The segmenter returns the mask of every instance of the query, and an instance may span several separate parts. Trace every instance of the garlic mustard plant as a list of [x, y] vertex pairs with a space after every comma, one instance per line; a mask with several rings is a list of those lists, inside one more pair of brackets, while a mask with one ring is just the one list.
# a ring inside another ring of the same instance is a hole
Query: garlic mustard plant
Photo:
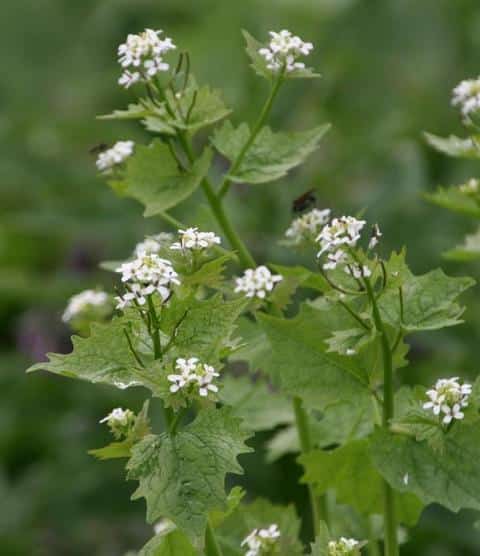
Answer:
[[[129, 88], [128, 108], [111, 113], [106, 119], [126, 119], [144, 129], [145, 145], [122, 140], [100, 155], [96, 167], [113, 191], [143, 204], [145, 215], [162, 221], [166, 229], [141, 240], [122, 263], [103, 263], [117, 277], [115, 307], [110, 293], [91, 290], [72, 298], [63, 316], [71, 328], [78, 315], [86, 321], [69, 354], [54, 354], [29, 368], [111, 387], [120, 405], [133, 388], [146, 399], [141, 409], [115, 409], [100, 421], [108, 426], [115, 440], [89, 452], [99, 459], [124, 459], [126, 478], [137, 485], [132, 498], [145, 500], [146, 518], [154, 533], [137, 555], [206, 556], [322, 556], [399, 555], [406, 538], [405, 528], [414, 527], [426, 507], [434, 503], [454, 512], [464, 509], [480, 510], [480, 418], [479, 380], [442, 379], [427, 391], [421, 366], [406, 374], [412, 336], [462, 324], [464, 310], [458, 298], [475, 283], [469, 278], [451, 277], [437, 269], [418, 276], [409, 268], [404, 245], [389, 253], [380, 226], [365, 216], [336, 216], [336, 207], [312, 207], [292, 218], [287, 214], [277, 229], [285, 247], [310, 246], [297, 261], [298, 250], [284, 251], [292, 266], [258, 260], [234, 225], [226, 201], [234, 183], [242, 183], [253, 203], [260, 188], [288, 178], [321, 144], [330, 124], [306, 129], [272, 130], [268, 122], [277, 97], [290, 80], [319, 77], [304, 65], [314, 46], [285, 29], [260, 41], [245, 32], [246, 52], [255, 74], [264, 79], [269, 90], [255, 122], [238, 122], [219, 91], [200, 82], [189, 54], [160, 31], [148, 30], [128, 37], [118, 50], [122, 87]], [[287, 453], [294, 454], [302, 470], [299, 488], [306, 489], [307, 501], [296, 509], [249, 496], [232, 475], [242, 474], [253, 446], [261, 451], [254, 465], [267, 465]], [[454, 98], [472, 135], [466, 140], [429, 137], [441, 150], [480, 159], [476, 123], [477, 83], [458, 86]], [[474, 177], [463, 186], [440, 192], [442, 203], [453, 202], [478, 213], [478, 181]], [[178, 221], [171, 210], [194, 195], [203, 223]], [[97, 307], [109, 307], [98, 319]], [[150, 423], [150, 405], [158, 410]], [[258, 432], [255, 443], [245, 443]]]

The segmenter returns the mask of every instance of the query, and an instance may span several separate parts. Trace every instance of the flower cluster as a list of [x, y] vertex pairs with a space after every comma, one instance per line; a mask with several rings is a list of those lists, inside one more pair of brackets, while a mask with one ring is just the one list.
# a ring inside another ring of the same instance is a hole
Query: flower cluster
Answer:
[[123, 296], [116, 297], [118, 309], [123, 309], [134, 303], [143, 306], [146, 302], [146, 298], [157, 292], [164, 302], [171, 296], [171, 288], [173, 284], [180, 285], [177, 272], [173, 268], [171, 262], [156, 255], [158, 254], [141, 251], [133, 261], [124, 263], [116, 270], [122, 274], [121, 280], [125, 284], [127, 291]]
[[431, 409], [436, 417], [443, 413], [442, 423], [446, 425], [450, 424], [454, 420], [461, 420], [465, 417], [462, 410], [468, 406], [468, 400], [473, 388], [469, 383], [461, 384], [458, 377], [454, 377], [449, 379], [439, 379], [436, 383], [434, 388], [427, 391], [426, 394], [430, 400], [422, 405], [424, 409]]
[[72, 296], [63, 314], [62, 319], [65, 322], [69, 322], [73, 319], [79, 317], [88, 312], [97, 308], [105, 308], [109, 302], [109, 298], [108, 294], [102, 291], [93, 290], [89, 289]]
[[199, 251], [204, 250], [221, 243], [221, 238], [212, 232], [200, 232], [197, 227], [192, 227], [185, 230], [178, 230], [180, 240], [172, 244], [170, 248], [173, 250], [186, 250]]
[[267, 68], [273, 72], [285, 71], [288, 73], [298, 70], [305, 69], [305, 64], [296, 60], [301, 56], [308, 56], [314, 47], [312, 43], [303, 41], [297, 36], [292, 35], [291, 31], [285, 30], [278, 32], [270, 32], [271, 39], [268, 47], [261, 48], [258, 52], [267, 62]]
[[466, 195], [475, 195], [479, 193], [480, 193], [480, 180], [474, 178], [470, 178], [466, 183], [459, 186], [459, 188], [460, 192]]
[[322, 210], [314, 208], [310, 211], [300, 216], [293, 220], [289, 228], [286, 230], [285, 235], [291, 245], [298, 245], [304, 242], [315, 240], [322, 227], [329, 221], [331, 211], [328, 209]]
[[247, 546], [247, 551], [244, 556], [260, 556], [270, 552], [277, 542], [281, 535], [277, 524], [272, 524], [267, 528], [259, 529], [255, 529], [242, 541], [241, 546]]
[[99, 154], [96, 163], [97, 169], [102, 172], [106, 173], [112, 170], [116, 166], [123, 163], [126, 159], [132, 155], [134, 150], [135, 145], [133, 141], [128, 140], [124, 141], [118, 141], [110, 148]]
[[107, 423], [107, 424], [115, 438], [119, 439], [123, 436], [127, 436], [135, 423], [136, 417], [134, 413], [130, 409], [114, 408], [107, 416], [100, 420], [100, 423]]
[[178, 373], [168, 375], [167, 380], [171, 382], [170, 393], [176, 393], [182, 390], [188, 395], [197, 390], [198, 395], [204, 398], [208, 396], [210, 392], [217, 393], [219, 388], [212, 381], [220, 376], [213, 366], [201, 362], [195, 356], [187, 359], [179, 358], [175, 361], [175, 369]]
[[[327, 257], [322, 266], [324, 270], [335, 270], [339, 265], [343, 267], [346, 273], [357, 279], [370, 276], [372, 272], [368, 265], [363, 264], [361, 265], [351, 256], [350, 250], [356, 248], [361, 237], [362, 231], [367, 223], [363, 220], [360, 220], [351, 216], [343, 216], [339, 218], [335, 218], [321, 230], [316, 239], [320, 246], [320, 249], [317, 255], [319, 259], [323, 256]], [[368, 248], [372, 249], [377, 246], [382, 235], [378, 225], [373, 225]]]
[[273, 275], [267, 267], [262, 265], [254, 269], [247, 269], [242, 277], [236, 278], [236, 286], [234, 291], [237, 293], [241, 292], [245, 294], [246, 297], [251, 298], [256, 297], [260, 299], [264, 299], [268, 293], [272, 291], [276, 284], [284, 278], [280, 275]]
[[330, 541], [328, 544], [328, 556], [356, 556], [359, 552], [360, 546], [360, 542], [354, 539], [342, 537], [337, 541]]
[[134, 253], [135, 256], [138, 256], [142, 254], [158, 254], [161, 249], [166, 247], [170, 245], [173, 240], [173, 235], [167, 232], [161, 232], [161, 233], [151, 236], [146, 237], [144, 241], [138, 243], [135, 248]]
[[164, 61], [164, 55], [176, 47], [170, 38], [161, 38], [162, 31], [157, 31], [150, 29], [145, 29], [144, 33], [136, 34], [129, 34], [125, 43], [121, 44], [118, 48], [118, 60], [124, 71], [118, 81], [119, 84], [127, 88], [141, 81], [148, 81], [161, 72], [169, 71], [170, 65]]
[[463, 80], [453, 91], [452, 104], [454, 106], [459, 106], [465, 121], [470, 123], [471, 119], [471, 115], [480, 110], [480, 77], [476, 79]]

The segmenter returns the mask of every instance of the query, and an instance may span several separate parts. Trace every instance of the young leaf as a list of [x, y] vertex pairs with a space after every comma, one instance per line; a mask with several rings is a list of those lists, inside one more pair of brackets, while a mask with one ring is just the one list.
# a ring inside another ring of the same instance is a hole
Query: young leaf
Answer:
[[331, 539], [330, 534], [328, 527], [325, 522], [322, 521], [319, 525], [319, 532], [317, 537], [314, 542], [311, 546], [311, 556], [329, 556], [328, 544]]
[[[327, 124], [308, 131], [298, 132], [284, 132], [274, 133], [267, 127], [263, 128], [246, 154], [240, 167], [236, 169], [235, 174], [228, 176], [232, 181], [242, 183], [259, 184], [276, 180], [286, 175], [288, 171], [304, 162], [309, 155], [317, 149], [320, 141], [330, 126]], [[235, 129], [231, 123], [227, 121], [215, 132], [212, 142], [217, 150], [231, 162], [236, 159], [249, 139], [251, 132], [248, 125], [244, 123]]]
[[133, 447], [132, 456], [127, 465], [129, 479], [137, 479], [140, 484], [133, 496], [134, 500], [145, 496], [147, 507], [147, 520], [151, 524], [161, 517], [168, 517], [197, 547], [202, 545], [209, 511], [227, 508], [227, 500], [224, 487], [226, 473], [242, 473], [242, 469], [237, 461], [238, 454], [252, 451], [243, 444], [249, 435], [241, 429], [239, 419], [232, 416], [229, 409], [224, 408], [219, 410], [211, 409], [200, 412], [195, 421], [173, 436], [165, 434], [159, 436], [149, 435]]
[[270, 391], [267, 385], [263, 381], [252, 382], [249, 377], [234, 378], [227, 375], [222, 382], [223, 386], [220, 393], [220, 398], [223, 403], [232, 407], [235, 415], [241, 418], [248, 429], [253, 431], [270, 430], [280, 425], [294, 422], [294, 416], [291, 401], [279, 393]]
[[480, 456], [480, 430], [477, 423], [471, 424], [456, 423], [445, 436], [441, 452], [434, 448], [426, 441], [419, 442], [409, 437], [390, 433], [378, 428], [371, 439], [370, 453], [374, 466], [396, 490], [403, 493], [410, 492], [419, 497], [425, 504], [438, 503], [453, 511], [468, 508], [480, 510], [480, 470], [478, 463]]
[[259, 314], [258, 319], [269, 340], [272, 354], [265, 363], [265, 369], [287, 394], [301, 397], [308, 406], [321, 410], [341, 400], [357, 400], [368, 395], [368, 373], [372, 369], [363, 367], [365, 362], [362, 355], [347, 357], [328, 352], [328, 347], [325, 342], [337, 325], [341, 329], [351, 326], [353, 318], [338, 305], [330, 305], [323, 300], [316, 308], [304, 304], [298, 316], [292, 319], [283, 319]]
[[444, 258], [449, 260], [461, 262], [468, 262], [480, 259], [480, 227], [474, 234], [470, 234], [465, 237], [464, 243], [448, 251], [443, 254]]
[[[339, 502], [350, 505], [363, 515], [382, 514], [383, 510], [383, 479], [371, 462], [369, 454], [369, 443], [367, 439], [361, 439], [350, 443], [333, 451], [324, 451], [318, 450], [302, 455], [298, 458], [305, 469], [305, 474], [301, 481], [314, 485], [319, 494], [323, 494], [329, 489], [334, 488]], [[422, 503], [414, 496], [407, 492], [397, 497], [397, 506], [400, 521], [409, 525], [414, 525], [417, 521], [423, 507]]]
[[212, 153], [210, 149], [206, 149], [202, 155], [194, 164], [191, 170], [185, 171], [180, 169], [167, 146], [160, 141], [154, 140], [150, 146], [138, 146], [134, 155], [127, 162], [125, 172], [120, 181], [111, 182], [112, 186], [119, 194], [134, 198], [142, 203], [145, 207], [144, 215], [147, 217], [159, 214], [175, 206], [190, 196], [200, 184], [207, 173], [211, 163]]
[[201, 556], [199, 552], [194, 548], [186, 535], [173, 526], [158, 534], [149, 541], [141, 550], [138, 554], [138, 556]]
[[459, 213], [478, 218], [480, 217], [480, 205], [474, 197], [461, 192], [458, 186], [453, 186], [448, 188], [440, 187], [433, 193], [428, 193], [424, 195], [427, 200], [443, 208]]
[[425, 138], [430, 145], [437, 150], [449, 156], [476, 159], [480, 158], [480, 150], [476, 143], [470, 138], [464, 139], [451, 135], [445, 138], [428, 133], [424, 133]]
[[464, 308], [456, 303], [457, 298], [467, 289], [473, 286], [475, 282], [470, 278], [455, 278], [446, 276], [441, 270], [435, 270], [421, 276], [410, 275], [402, 285], [402, 292], [403, 304], [398, 291], [392, 290], [387, 291], [379, 300], [379, 307], [384, 321], [396, 329], [402, 327], [404, 331], [411, 332], [429, 330], [436, 330], [441, 328], [460, 324]]

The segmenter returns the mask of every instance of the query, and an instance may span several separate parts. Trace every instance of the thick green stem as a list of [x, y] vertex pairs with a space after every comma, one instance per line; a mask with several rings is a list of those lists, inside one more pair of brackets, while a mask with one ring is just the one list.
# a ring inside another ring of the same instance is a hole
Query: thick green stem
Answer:
[[[218, 223], [233, 249], [237, 251], [242, 266], [247, 267], [256, 267], [255, 261], [251, 254], [234, 229], [225, 213], [221, 199], [217, 196], [209, 180], [205, 177], [202, 183], [202, 187], [209, 203], [211, 209]], [[179, 138], [181, 144], [190, 163], [194, 162], [194, 155], [191, 146], [185, 136], [180, 133]]]
[[369, 556], [381, 556], [379, 544], [375, 536], [374, 531], [374, 527], [372, 517], [368, 515], [367, 520], [368, 540], [367, 551]]
[[[270, 93], [258, 119], [251, 132], [249, 138], [232, 164], [229, 170], [229, 176], [234, 175], [235, 173], [240, 167], [248, 151], [253, 144], [258, 134], [264, 125], [269, 116], [275, 99], [283, 81], [283, 72], [281, 72], [275, 81], [271, 89]], [[231, 178], [226, 176], [218, 192], [218, 197], [221, 198], [227, 193], [231, 184]]]
[[[375, 325], [380, 336], [384, 373], [384, 392], [383, 415], [382, 423], [384, 428], [388, 430], [390, 422], [394, 415], [393, 363], [392, 358], [392, 353], [386, 332], [378, 307], [371, 283], [368, 278], [365, 278], [365, 286], [372, 305], [372, 309]], [[399, 551], [397, 533], [397, 523], [395, 497], [392, 487], [384, 480], [384, 517], [385, 539], [385, 556], [399, 556]]]
[[[311, 435], [308, 420], [308, 416], [303, 406], [300, 398], [296, 397], [293, 400], [293, 406], [295, 417], [297, 431], [300, 443], [301, 454], [309, 453], [312, 449]], [[312, 526], [314, 537], [317, 537], [319, 530], [319, 525], [321, 520], [325, 521], [328, 525], [328, 507], [326, 495], [321, 497], [317, 497], [311, 484], [308, 484], [308, 490], [312, 522]]]
[[208, 520], [206, 529], [205, 540], [205, 552], [206, 556], [222, 556], [222, 551], [215, 536], [213, 529], [209, 521]]

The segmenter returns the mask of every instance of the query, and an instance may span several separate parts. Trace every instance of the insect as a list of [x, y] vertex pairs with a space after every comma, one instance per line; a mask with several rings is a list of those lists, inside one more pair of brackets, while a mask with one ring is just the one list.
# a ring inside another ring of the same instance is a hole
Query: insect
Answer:
[[316, 200], [316, 196], [313, 189], [311, 189], [301, 195], [297, 198], [293, 200], [292, 205], [292, 211], [295, 213], [300, 213], [310, 208], [315, 204]]
[[88, 152], [92, 155], [96, 155], [101, 153], [108, 149], [108, 145], [107, 144], [102, 142], [103, 143], [99, 143], [90, 148]]

